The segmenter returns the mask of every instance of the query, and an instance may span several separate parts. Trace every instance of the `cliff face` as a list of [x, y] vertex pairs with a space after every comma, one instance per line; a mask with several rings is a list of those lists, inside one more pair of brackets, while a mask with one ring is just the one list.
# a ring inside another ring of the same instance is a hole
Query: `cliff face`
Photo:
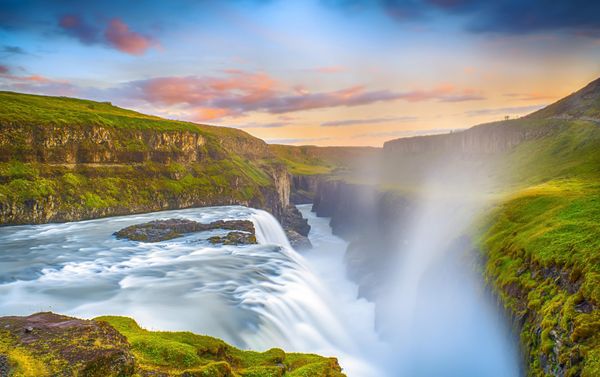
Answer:
[[331, 217], [330, 225], [333, 233], [350, 242], [346, 252], [345, 259], [348, 276], [359, 285], [359, 296], [374, 300], [378, 289], [389, 275], [391, 266], [390, 262], [406, 237], [409, 223], [413, 219], [416, 203], [413, 199], [391, 191], [386, 191], [372, 185], [353, 184], [338, 180], [321, 180], [318, 185], [314, 197], [313, 210], [318, 216]]
[[290, 201], [295, 204], [306, 204], [313, 203], [314, 196], [318, 189], [319, 182], [325, 179], [328, 176], [322, 175], [291, 175], [291, 187]]
[[70, 126], [34, 125], [27, 127], [3, 122], [0, 138], [0, 161], [6, 162], [16, 159], [25, 162], [33, 162], [57, 164], [94, 163], [139, 163], [149, 161], [164, 163], [173, 162], [189, 163], [205, 160], [209, 157], [209, 151], [206, 145], [206, 140], [202, 135], [188, 131], [171, 131], [159, 132], [149, 129], [143, 130], [111, 129], [106, 127], [92, 125], [86, 126], [78, 125]]
[[506, 152], [526, 141], [543, 137], [557, 130], [559, 124], [550, 124], [543, 127], [525, 127], [517, 121], [504, 121], [478, 126], [462, 131], [440, 135], [423, 136], [398, 139], [389, 141], [384, 144], [384, 153], [386, 158], [391, 158], [395, 156], [426, 153], [473, 156], [478, 155], [486, 155]]
[[109, 104], [66, 98], [34, 96], [0, 92], [0, 224], [16, 224], [72, 221], [106, 216], [201, 206], [239, 204], [266, 209], [280, 219], [288, 206], [290, 198], [290, 180], [286, 167], [273, 156], [265, 142], [238, 130], [165, 120], [114, 107]]

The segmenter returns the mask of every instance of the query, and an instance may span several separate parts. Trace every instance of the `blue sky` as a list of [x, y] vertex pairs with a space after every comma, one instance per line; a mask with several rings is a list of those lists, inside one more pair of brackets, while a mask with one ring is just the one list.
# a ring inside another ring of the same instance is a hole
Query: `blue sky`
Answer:
[[452, 0], [402, 1], [319, 0], [209, 1], [62, 1], [0, 0], [0, 90], [81, 97], [113, 102], [118, 105], [166, 117], [241, 128], [268, 141], [328, 145], [378, 145], [391, 138], [463, 128], [506, 116], [521, 116], [574, 91], [600, 75], [600, 1], [493, 1]]

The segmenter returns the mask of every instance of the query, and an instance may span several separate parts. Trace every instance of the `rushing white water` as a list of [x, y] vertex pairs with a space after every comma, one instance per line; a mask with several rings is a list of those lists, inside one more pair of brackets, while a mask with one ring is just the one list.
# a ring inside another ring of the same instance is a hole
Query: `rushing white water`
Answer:
[[[47, 310], [87, 318], [108, 314], [132, 316], [145, 328], [167, 330], [189, 330], [219, 337], [239, 347], [263, 350], [273, 347], [294, 351], [337, 356], [349, 377], [463, 377], [509, 377], [518, 375], [517, 362], [501, 320], [482, 292], [481, 283], [461, 262], [447, 256], [448, 244], [464, 222], [459, 215], [468, 213], [439, 203], [431, 203], [420, 211], [421, 217], [414, 220], [412, 235], [397, 262], [397, 275], [378, 304], [381, 339], [375, 328], [375, 304], [357, 298], [358, 288], [345, 277], [344, 256], [347, 243], [332, 234], [326, 218], [317, 218], [310, 210], [310, 205], [298, 206], [312, 227], [309, 237], [314, 247], [301, 255], [292, 249], [279, 223], [269, 213], [240, 206], [217, 207], [170, 211], [60, 224], [0, 227], [0, 315], [24, 315]], [[225, 231], [202, 232], [158, 243], [141, 243], [115, 239], [112, 233], [124, 227], [160, 218], [186, 218], [206, 223], [219, 219], [251, 219], [255, 225], [258, 245], [234, 246], [215, 246], [205, 240], [212, 235], [223, 235]]]
[[[108, 314], [132, 316], [145, 328], [167, 330], [189, 330], [219, 337], [242, 348], [263, 349], [280, 347], [290, 351], [310, 352], [339, 357], [340, 362], [350, 376], [382, 376], [366, 359], [375, 350], [377, 340], [373, 330], [373, 307], [366, 302], [354, 300], [355, 288], [344, 280], [342, 257], [346, 244], [331, 235], [326, 222], [313, 227], [318, 238], [311, 237], [316, 246], [311, 255], [318, 255], [320, 251], [329, 251], [336, 259], [320, 265], [337, 271], [337, 279], [321, 280], [314, 272], [314, 265], [292, 249], [279, 223], [267, 212], [238, 206], [170, 211], [60, 224], [6, 227], [0, 229], [0, 315], [24, 315], [47, 310], [87, 318]], [[234, 246], [217, 246], [209, 244], [206, 238], [226, 232], [216, 231], [191, 234], [181, 238], [155, 243], [141, 243], [115, 239], [112, 233], [126, 226], [160, 218], [184, 218], [204, 222], [220, 219], [251, 219], [255, 225], [258, 245]]]
[[470, 242], [456, 237], [464, 232], [478, 207], [471, 199], [460, 196], [459, 198], [429, 198], [421, 200], [421, 207], [410, 226], [409, 236], [399, 247], [393, 275], [378, 300], [381, 322], [381, 331], [395, 351], [394, 358], [386, 362], [387, 370], [393, 370], [400, 376], [423, 377], [437, 376], [452, 377], [515, 377], [520, 375], [516, 343], [498, 310], [485, 290], [482, 278], [476, 274]]

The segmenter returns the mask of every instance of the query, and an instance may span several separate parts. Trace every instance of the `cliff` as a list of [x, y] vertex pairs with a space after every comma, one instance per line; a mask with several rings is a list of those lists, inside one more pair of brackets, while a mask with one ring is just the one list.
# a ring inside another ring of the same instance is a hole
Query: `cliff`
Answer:
[[0, 224], [14, 224], [68, 221], [115, 215], [199, 206], [239, 204], [263, 208], [280, 218], [289, 204], [290, 182], [286, 167], [274, 157], [266, 143], [239, 130], [162, 119], [115, 107], [110, 104], [62, 97], [49, 97], [0, 92]]
[[336, 359], [307, 354], [287, 353], [280, 349], [272, 349], [265, 352], [242, 351], [218, 339], [186, 332], [158, 332], [143, 330], [134, 320], [124, 317], [100, 317], [93, 320], [85, 320], [48, 313], [39, 313], [26, 317], [0, 317], [0, 375], [5, 376], [40, 377], [53, 376], [107, 377], [160, 376], [212, 376], [216, 377], [253, 376], [321, 376], [344, 377]]

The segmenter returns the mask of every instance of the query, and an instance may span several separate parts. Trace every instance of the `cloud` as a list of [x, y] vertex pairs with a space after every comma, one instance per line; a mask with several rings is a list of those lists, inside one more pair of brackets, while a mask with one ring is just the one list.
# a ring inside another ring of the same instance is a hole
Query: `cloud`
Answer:
[[199, 121], [205, 121], [219, 119], [224, 117], [230, 115], [230, 111], [228, 109], [216, 108], [199, 108], [195, 112], [194, 120]]
[[488, 1], [466, 0], [426, 0], [416, 1], [394, 0], [380, 1], [384, 10], [393, 18], [402, 22], [424, 19], [431, 19], [441, 12], [465, 20], [465, 29], [474, 33], [482, 33], [491, 32], [507, 34], [536, 33], [557, 30], [561, 30], [593, 36], [600, 36], [600, 2], [584, 0], [556, 1], [550, 2], [543, 0], [504, 0]]
[[72, 14], [61, 16], [58, 23], [60, 28], [67, 34], [77, 39], [82, 43], [88, 45], [94, 44], [100, 42], [100, 29], [93, 25], [88, 23], [80, 16]]
[[16, 46], [4, 45], [0, 51], [5, 55], [3, 56], [12, 55], [26, 55], [27, 53], [25, 50], [20, 47]]
[[404, 116], [402, 117], [376, 118], [366, 119], [351, 119], [335, 121], [332, 121], [321, 123], [321, 127], [333, 127], [348, 126], [370, 124], [374, 124], [396, 122], [403, 122], [414, 121], [419, 118], [412, 116]]
[[410, 102], [417, 102], [431, 100], [437, 100], [441, 102], [461, 102], [481, 100], [485, 99], [486, 97], [472, 89], [457, 90], [453, 85], [446, 84], [430, 90], [417, 90], [406, 92], [401, 94], [400, 98], [404, 99]]
[[549, 100], [553, 100], [557, 98], [558, 97], [550, 95], [539, 93], [534, 93], [507, 93], [503, 96], [508, 97], [523, 101], [532, 101]]
[[329, 74], [338, 73], [342, 72], [346, 70], [346, 68], [342, 66], [337, 65], [335, 66], [328, 66], [320, 67], [310, 70], [315, 72]]
[[4, 65], [0, 65], [0, 75], [7, 74], [9, 72], [9, 68], [8, 67]]
[[66, 34], [76, 39], [84, 45], [102, 44], [131, 55], [143, 55], [149, 48], [159, 45], [154, 39], [131, 30], [128, 25], [120, 19], [116, 18], [111, 19], [103, 30], [100, 26], [89, 23], [82, 16], [74, 14], [70, 14], [60, 17], [58, 24], [62, 31]]
[[201, 111], [199, 120], [216, 119], [215, 116], [239, 116], [248, 112], [263, 112], [273, 114], [285, 114], [300, 111], [339, 107], [351, 107], [398, 100], [413, 102], [435, 100], [445, 102], [472, 101], [483, 99], [482, 95], [470, 89], [459, 90], [450, 85], [445, 85], [429, 90], [402, 91], [380, 90], [368, 90], [363, 86], [355, 86], [332, 91], [313, 92], [301, 86], [287, 86], [264, 72], [253, 73], [237, 70], [227, 70], [219, 77], [212, 76], [160, 77], [128, 83], [130, 94], [150, 104], [165, 106], [185, 106], [195, 109], [211, 109]]
[[373, 132], [365, 133], [354, 135], [353, 134], [352, 138], [377, 137], [409, 137], [430, 135], [445, 134], [455, 132], [459, 132], [465, 129], [429, 129], [427, 130], [399, 130], [395, 131]]
[[286, 126], [290, 124], [286, 122], [279, 122], [263, 123], [251, 122], [253, 123], [248, 123], [240, 125], [232, 125], [232, 127], [239, 128], [281, 128]]
[[532, 105], [530, 106], [504, 107], [500, 108], [492, 108], [473, 110], [465, 112], [466, 115], [472, 117], [476, 116], [491, 115], [504, 115], [525, 114], [541, 109], [547, 105]]
[[265, 139], [265, 141], [269, 144], [302, 144], [311, 143], [317, 141], [324, 141], [333, 139], [330, 137], [319, 137], [317, 138], [287, 138], [269, 139]]
[[538, 0], [409, 0], [381, 0], [377, 1], [363, 0], [351, 0], [353, 7], [348, 7], [349, 0], [329, 0], [329, 4], [345, 12], [351, 11], [362, 12], [364, 7], [375, 7], [380, 9], [391, 18], [401, 23], [433, 23], [441, 17], [453, 16], [462, 24], [464, 29], [473, 33], [486, 33], [519, 34], [553, 32], [568, 32], [574, 35], [595, 37], [600, 36], [600, 2], [585, 0], [556, 1]]
[[104, 34], [106, 40], [110, 45], [123, 52], [134, 55], [143, 55], [154, 43], [151, 38], [140, 34], [130, 30], [128, 25], [119, 19], [112, 19], [109, 23]]
[[[5, 90], [29, 93], [52, 95], [69, 96], [73, 96], [79, 93], [79, 88], [66, 81], [60, 80], [55, 80], [39, 75], [18, 76], [10, 74], [8, 68], [3, 66], [0, 66], [0, 87]], [[2, 67], [7, 68], [3, 71]]]

